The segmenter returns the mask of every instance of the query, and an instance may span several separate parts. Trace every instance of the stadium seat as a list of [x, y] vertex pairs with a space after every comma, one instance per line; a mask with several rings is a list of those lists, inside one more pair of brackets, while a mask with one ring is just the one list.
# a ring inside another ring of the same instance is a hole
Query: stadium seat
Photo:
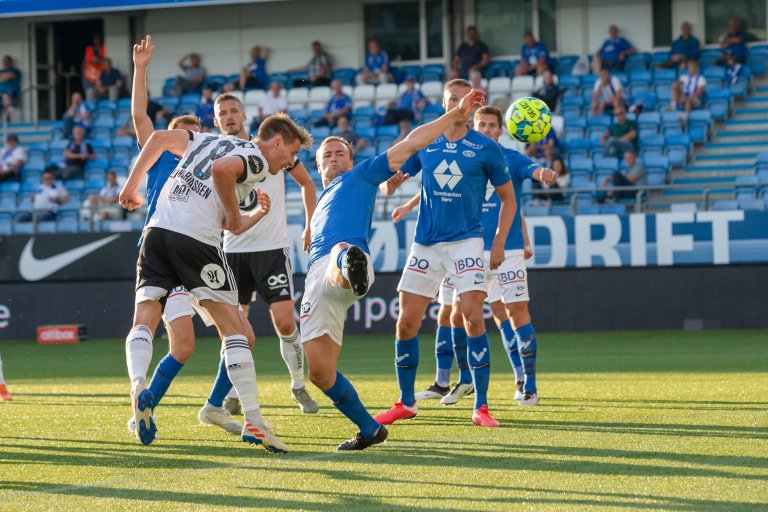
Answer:
[[[258, 89], [254, 89], [252, 90], [248, 90], [245, 95], [244, 104], [245, 107], [254, 106], [258, 106], [265, 95], [265, 91]], [[285, 96], [286, 94], [285, 90], [281, 90], [281, 96]]]
[[616, 204], [612, 205], [599, 205], [599, 214], [606, 214], [619, 215], [621, 216], [626, 215], [626, 206], [622, 204]]
[[302, 87], [295, 87], [287, 91], [287, 101], [290, 108], [303, 108], [308, 103], [309, 97], [309, 89]]
[[691, 149], [691, 138], [687, 135], [680, 134], [674, 135], [665, 136], [665, 154], [671, 166], [684, 166], [687, 162], [689, 153]]
[[733, 200], [720, 200], [714, 202], [712, 206], [712, 210], [720, 211], [733, 210], [738, 210], [739, 208], [737, 201]]
[[333, 73], [333, 79], [339, 79], [345, 85], [354, 85], [355, 79], [357, 72], [355, 69], [349, 68], [336, 68]]
[[498, 76], [490, 79], [488, 85], [488, 92], [489, 96], [499, 94], [509, 94], [511, 86], [511, 79], [503, 76]]
[[511, 91], [513, 94], [520, 93], [530, 97], [534, 89], [534, 77], [527, 75], [525, 76], [517, 76], [512, 79], [511, 87]]
[[511, 77], [513, 69], [511, 61], [505, 60], [496, 60], [490, 62], [487, 67], [485, 75], [489, 78], [500, 77]]
[[713, 119], [718, 120], [726, 120], [729, 114], [731, 103], [731, 93], [729, 89], [716, 88], [707, 90], [707, 96], [706, 107], [711, 113]]
[[439, 102], [442, 97], [443, 93], [443, 83], [436, 81], [429, 81], [421, 84], [421, 91], [424, 96], [431, 101], [435, 102]]
[[376, 92], [376, 86], [368, 84], [364, 84], [355, 87], [352, 95], [352, 100], [356, 106], [366, 104], [372, 104], [375, 98]]
[[702, 143], [708, 141], [713, 124], [713, 118], [712, 113], [708, 110], [694, 110], [689, 113], [687, 124], [687, 128], [688, 134], [693, 142], [698, 143]]
[[524, 205], [524, 215], [528, 217], [537, 216], [545, 216], [549, 215], [550, 207], [546, 205], [536, 204], [532, 204], [529, 202]]

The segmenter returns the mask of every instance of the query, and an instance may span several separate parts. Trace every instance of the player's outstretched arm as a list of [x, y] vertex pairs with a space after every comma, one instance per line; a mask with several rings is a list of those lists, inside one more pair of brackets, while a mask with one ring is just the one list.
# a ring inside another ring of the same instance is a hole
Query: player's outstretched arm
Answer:
[[228, 156], [217, 160], [212, 164], [211, 169], [214, 187], [221, 201], [225, 211], [225, 218], [222, 228], [234, 233], [239, 230], [241, 222], [241, 218], [235, 186], [238, 181], [242, 179], [247, 171], [245, 160], [240, 156]]
[[288, 173], [297, 183], [301, 188], [303, 204], [305, 209], [305, 228], [302, 235], [303, 248], [305, 252], [309, 251], [311, 235], [310, 225], [312, 216], [315, 209], [317, 200], [316, 195], [316, 187], [304, 164], [299, 161], [294, 168]]
[[474, 107], [482, 105], [485, 99], [485, 92], [473, 89], [465, 96], [455, 108], [433, 121], [423, 125], [410, 132], [405, 138], [387, 151], [387, 156], [391, 171], [397, 171], [407, 159], [419, 150], [427, 146], [455, 123], [469, 117]]
[[147, 114], [148, 98], [146, 82], [147, 69], [151, 59], [154, 47], [151, 43], [151, 38], [148, 34], [145, 39], [133, 46], [133, 57], [134, 67], [133, 84], [131, 104], [131, 114], [138, 142], [142, 148], [154, 131], [154, 124]]
[[147, 142], [143, 147], [119, 196], [121, 206], [131, 211], [140, 207], [143, 201], [138, 192], [140, 185], [149, 169], [154, 165], [162, 153], [167, 150], [177, 154], [183, 154], [190, 140], [190, 132], [183, 130], [159, 130], [152, 133]]
[[394, 223], [396, 223], [403, 219], [409, 213], [420, 203], [421, 194], [417, 192], [410, 200], [404, 204], [396, 207], [392, 213], [392, 219]]
[[256, 191], [259, 207], [245, 215], [241, 215], [241, 223], [238, 229], [230, 232], [235, 235], [240, 235], [251, 228], [267, 215], [271, 207], [271, 202], [269, 196], [257, 188]]
[[494, 188], [501, 201], [501, 205], [499, 213], [499, 220], [490, 255], [490, 266], [491, 270], [497, 269], [503, 262], [505, 258], [504, 252], [507, 236], [511, 228], [514, 218], [517, 206], [513, 186], [511, 180]]
[[553, 184], [556, 180], [557, 176], [557, 172], [552, 169], [544, 167], [539, 167], [532, 172], [532, 178], [542, 183], [549, 185]]

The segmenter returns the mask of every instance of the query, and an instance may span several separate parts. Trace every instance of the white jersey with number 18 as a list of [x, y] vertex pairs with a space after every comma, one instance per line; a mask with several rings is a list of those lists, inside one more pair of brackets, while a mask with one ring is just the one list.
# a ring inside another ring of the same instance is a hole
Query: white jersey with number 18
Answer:
[[245, 141], [233, 136], [219, 136], [208, 134], [189, 132], [190, 141], [178, 165], [164, 185], [158, 199], [155, 213], [146, 228], [157, 227], [184, 234], [204, 243], [217, 246], [221, 243], [224, 208], [213, 184], [211, 167], [214, 161], [227, 156], [239, 156], [243, 161], [245, 175], [236, 185], [236, 191], [238, 203], [247, 197], [256, 183], [263, 181], [268, 173], [268, 165], [258, 146], [249, 141]]

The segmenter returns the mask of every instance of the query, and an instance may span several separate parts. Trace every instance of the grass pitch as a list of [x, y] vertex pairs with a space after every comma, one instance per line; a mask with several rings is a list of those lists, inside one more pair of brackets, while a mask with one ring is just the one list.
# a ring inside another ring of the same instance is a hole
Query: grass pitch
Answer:
[[[707, 331], [703, 332], [540, 333], [538, 379], [542, 404], [533, 408], [519, 408], [512, 399], [513, 377], [497, 334], [492, 336], [493, 358], [490, 405], [502, 426], [496, 429], [474, 427], [470, 421], [472, 402], [468, 398], [452, 408], [424, 400], [417, 419], [391, 426], [388, 443], [359, 453], [337, 453], [334, 447], [356, 431], [310, 383], [307, 388], [321, 404], [320, 414], [304, 416], [290, 400], [288, 375], [279, 357], [277, 339], [260, 338], [255, 353], [261, 402], [268, 421], [292, 450], [288, 455], [271, 455], [217, 429], [198, 425], [196, 415], [210, 389], [218, 359], [219, 342], [204, 338], [157, 411], [160, 438], [147, 448], [128, 435], [125, 427], [130, 411], [122, 340], [95, 340], [75, 345], [41, 346], [31, 342], [0, 342], [7, 383], [16, 400], [0, 404], [0, 510], [230, 510], [234, 509], [377, 510], [766, 510], [768, 501], [768, 331]], [[346, 337], [340, 365], [372, 412], [383, 410], [397, 398], [391, 337]], [[433, 337], [424, 335], [417, 390], [430, 384], [434, 373]], [[155, 363], [165, 352], [164, 342], [155, 340]]]

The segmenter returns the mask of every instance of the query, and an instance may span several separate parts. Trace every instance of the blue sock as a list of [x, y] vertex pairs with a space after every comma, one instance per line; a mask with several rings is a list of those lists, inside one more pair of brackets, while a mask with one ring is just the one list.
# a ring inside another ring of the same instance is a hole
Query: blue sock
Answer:
[[457, 328], [453, 327], [451, 331], [453, 343], [453, 348], [457, 364], [460, 372], [459, 383], [464, 384], [472, 383], [472, 378], [467, 361], [467, 335], [464, 328]]
[[336, 380], [333, 386], [323, 393], [332, 400], [334, 406], [349, 419], [358, 426], [363, 437], [369, 438], [373, 438], [380, 426], [373, 418], [362, 403], [355, 389], [352, 385], [341, 373], [337, 371], [336, 376]]
[[523, 389], [527, 392], [537, 392], [536, 381], [536, 365], [537, 343], [533, 326], [529, 323], [517, 329], [517, 341], [521, 358], [522, 356], [524, 375], [524, 384]]
[[210, 394], [208, 400], [210, 404], [216, 407], [222, 407], [223, 401], [232, 388], [232, 384], [227, 373], [224, 357], [222, 357], [216, 378]]
[[157, 406], [167, 391], [172, 381], [184, 365], [176, 360], [169, 352], [157, 365], [150, 383], [149, 388], [154, 395], [154, 402], [153, 409]]
[[412, 338], [404, 340], [396, 340], [396, 355], [395, 364], [398, 383], [401, 392], [400, 401], [407, 406], [412, 406], [415, 402], [415, 382], [419, 358], [419, 352], [418, 335]]
[[437, 326], [435, 342], [436, 365], [437, 369], [435, 382], [440, 386], [447, 387], [450, 385], [450, 375], [453, 363], [454, 354], [452, 349], [451, 328], [449, 327]]
[[487, 394], [490, 376], [490, 346], [486, 332], [480, 336], [474, 337], [467, 337], [468, 352], [469, 356], [468, 358], [475, 389], [475, 409], [487, 404]]
[[502, 340], [509, 360], [513, 368], [516, 381], [524, 381], [522, 363], [517, 346], [515, 333], [509, 320], [506, 320], [498, 326], [502, 336]]

